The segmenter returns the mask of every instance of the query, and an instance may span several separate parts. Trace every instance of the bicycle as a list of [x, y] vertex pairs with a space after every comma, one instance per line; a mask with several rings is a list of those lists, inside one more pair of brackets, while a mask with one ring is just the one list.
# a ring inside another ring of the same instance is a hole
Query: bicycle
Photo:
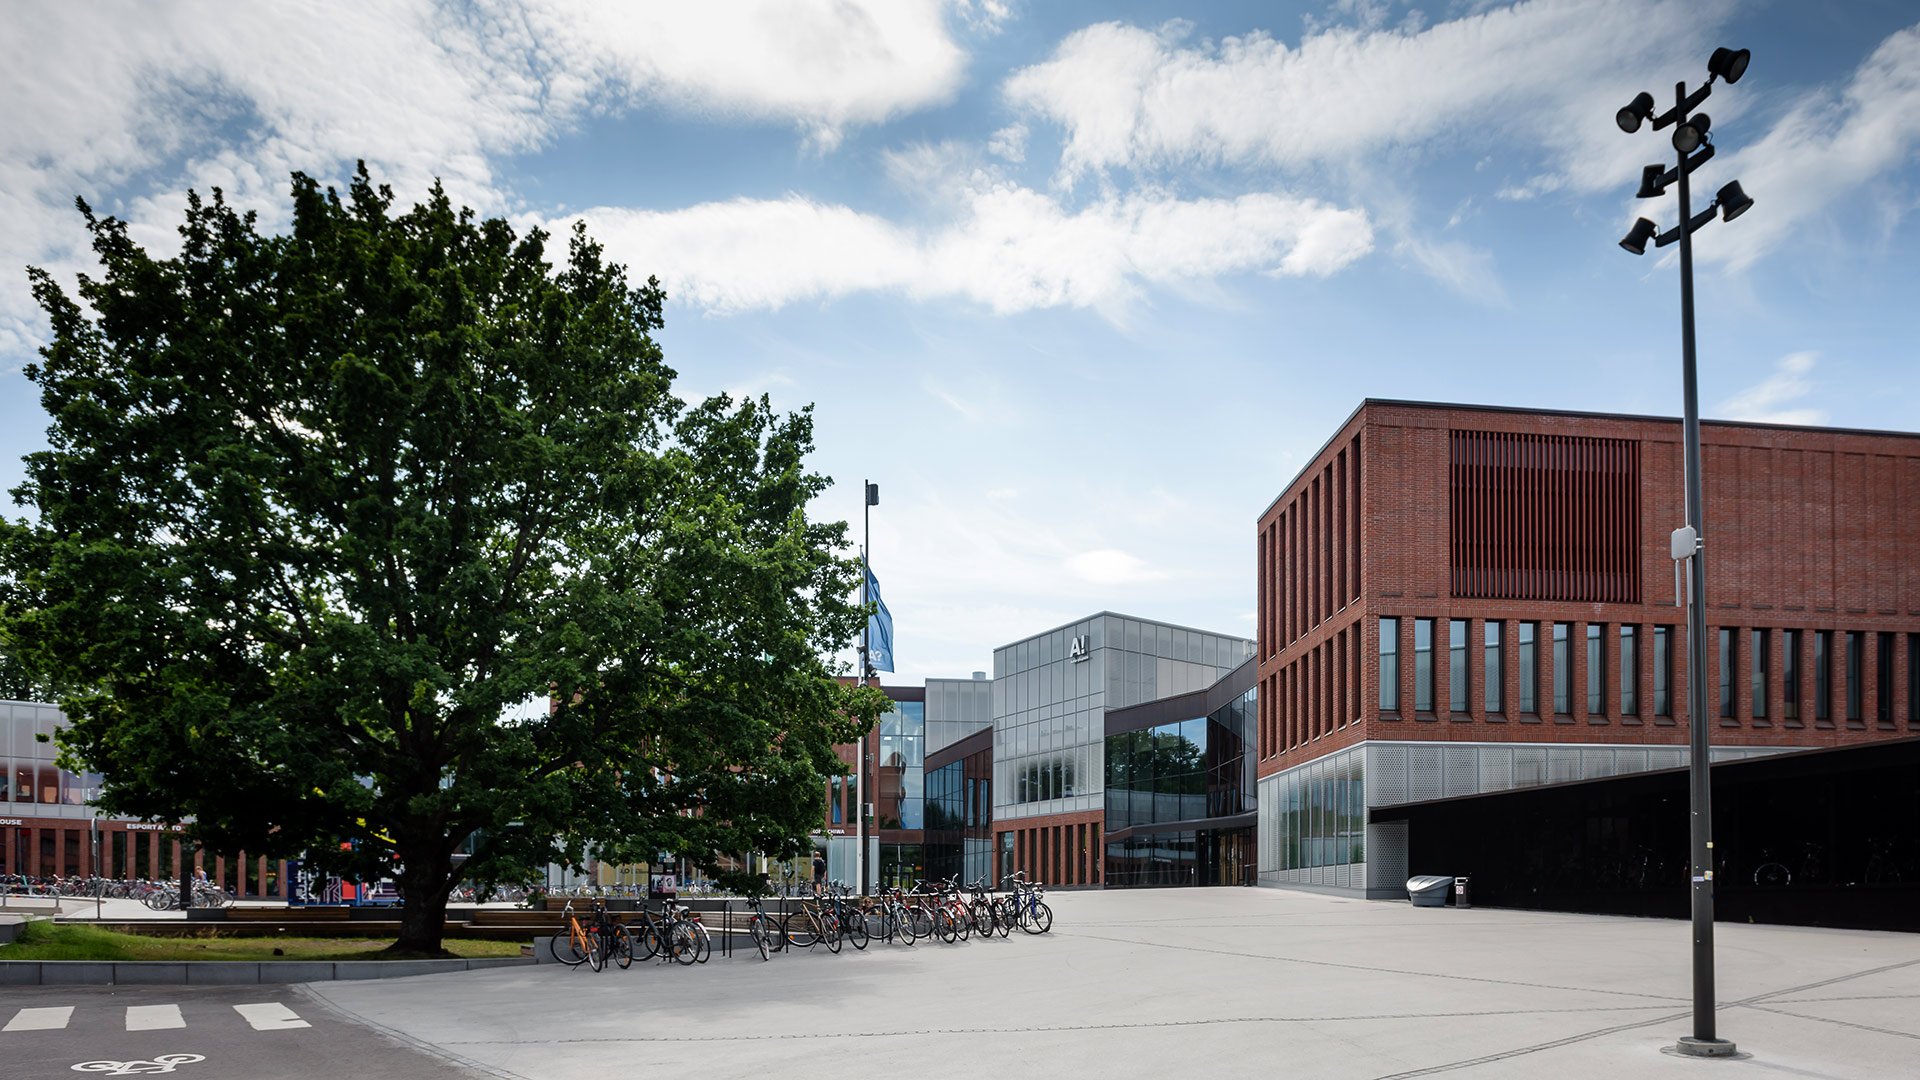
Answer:
[[790, 946], [809, 948], [816, 944], [825, 944], [830, 952], [837, 954], [841, 948], [841, 937], [823, 898], [817, 897], [811, 900], [803, 900], [798, 908], [789, 914], [783, 923], [782, 932]]
[[985, 878], [980, 878], [966, 887], [974, 895], [967, 908], [976, 928], [983, 938], [990, 938], [1001, 923], [997, 908], [985, 883]]
[[1010, 885], [1015, 915], [1022, 930], [1030, 934], [1038, 935], [1051, 931], [1052, 915], [1050, 907], [1044, 903], [1044, 884], [1025, 881], [1025, 871], [1019, 871], [1002, 879], [1002, 883]]
[[568, 901], [562, 910], [566, 925], [554, 934], [550, 943], [550, 950], [557, 960], [571, 967], [577, 967], [584, 962], [596, 973], [604, 969], [605, 959], [600, 938], [583, 926], [575, 914], [572, 902]]
[[770, 920], [766, 917], [761, 900], [757, 897], [747, 897], [746, 902], [751, 911], [748, 921], [748, 932], [763, 961], [769, 960], [771, 951], [775, 948], [773, 932], [769, 928]]
[[882, 940], [890, 943], [898, 937], [911, 947], [917, 937], [902, 890], [896, 887], [883, 893], [878, 910], [880, 933]]
[[666, 924], [661, 928], [662, 938], [660, 950], [663, 955], [684, 966], [708, 962], [711, 950], [711, 938], [699, 915], [688, 907], [668, 902], [666, 906]]

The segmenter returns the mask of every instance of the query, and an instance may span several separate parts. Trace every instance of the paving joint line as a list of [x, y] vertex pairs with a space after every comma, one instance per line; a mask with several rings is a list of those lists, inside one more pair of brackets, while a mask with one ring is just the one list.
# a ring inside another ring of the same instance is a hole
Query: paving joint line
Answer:
[[1899, 1031], [1841, 1019], [1808, 1015], [1768, 1005], [1748, 1005], [1744, 1007], [1777, 1015], [1790, 1016], [1800, 1019], [1879, 1033], [1912, 1040], [1920, 1041], [1920, 1034]]
[[1159, 942], [1106, 937], [1078, 932], [1070, 932], [1062, 935], [1130, 945], [1144, 945], [1162, 948], [1365, 972], [1452, 980], [1494, 985], [1629, 997], [1665, 1003], [1676, 1003], [1686, 1000], [1676, 996], [1540, 983], [1447, 973], [1388, 968], [1310, 959]]
[[291, 984], [290, 989], [340, 1020], [363, 1026], [395, 1042], [447, 1064], [501, 1080], [529, 1080], [522, 1075], [458, 1054], [360, 1014], [326, 997], [310, 984]]
[[1670, 1008], [1665, 1005], [1584, 1008], [1317, 1016], [1279, 1016], [1223, 1017], [1117, 1023], [954, 1028], [933, 1028], [893, 1031], [811, 1032], [670, 1036], [607, 1035], [531, 1040], [457, 1040], [455, 1045], [559, 1045], [563, 1044], [764, 1042], [788, 1040], [871, 1039], [934, 1035], [967, 1035], [1049, 1033], [1084, 1031], [1110, 1031], [1240, 1024], [1303, 1024], [1540, 1015], [1605, 1012], [1636, 1012]]
[[[1452, 1063], [1382, 1076], [1375, 1080], [1408, 1080], [1513, 1058], [1654, 1025], [1662, 1022], [1690, 1019], [1694, 1013], [1690, 1010], [1638, 1023], [1615, 1026], [1536, 1045]], [[1920, 958], [1880, 966], [1795, 987], [1766, 992], [1733, 1002], [1724, 1002], [1717, 1005], [1716, 1012], [1738, 1007], [1747, 1007], [1762, 1011], [1773, 1011], [1758, 1003], [1768, 999], [1835, 984], [1920, 964]], [[1860, 1027], [1876, 1031], [1882, 1030], [1840, 1021], [1833, 1021], [1843, 1026]]]

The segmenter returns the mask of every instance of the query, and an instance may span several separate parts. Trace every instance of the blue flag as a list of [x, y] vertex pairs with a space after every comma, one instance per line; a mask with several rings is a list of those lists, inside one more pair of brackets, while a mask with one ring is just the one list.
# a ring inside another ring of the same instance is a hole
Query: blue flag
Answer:
[[881, 597], [878, 583], [869, 564], [866, 568], [866, 585], [868, 599], [876, 605], [876, 611], [869, 617], [868, 632], [868, 665], [875, 671], [893, 672], [893, 625], [890, 613]]

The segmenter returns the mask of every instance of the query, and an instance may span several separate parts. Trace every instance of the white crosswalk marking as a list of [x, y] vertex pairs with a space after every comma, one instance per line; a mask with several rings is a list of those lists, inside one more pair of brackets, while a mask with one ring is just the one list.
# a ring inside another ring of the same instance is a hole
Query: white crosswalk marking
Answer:
[[65, 1029], [74, 1010], [72, 1006], [55, 1007], [21, 1008], [1, 1031], [52, 1030]]
[[293, 1011], [283, 1004], [275, 1002], [268, 1003], [242, 1004], [232, 1006], [255, 1030], [278, 1030], [311, 1027], [308, 1022], [299, 1018]]
[[185, 1025], [178, 1004], [127, 1007], [126, 1030], [133, 1031], [183, 1028]]

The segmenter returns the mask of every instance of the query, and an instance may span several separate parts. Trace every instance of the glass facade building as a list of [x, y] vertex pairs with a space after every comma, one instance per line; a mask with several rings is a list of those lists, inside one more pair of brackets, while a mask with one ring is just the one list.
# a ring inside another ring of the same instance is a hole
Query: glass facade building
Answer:
[[997, 822], [1058, 813], [1103, 810], [1105, 715], [1110, 710], [1205, 688], [1252, 656], [1252, 641], [1107, 613], [1103, 613], [995, 650], [992, 715], [995, 773], [993, 814]]
[[[1241, 884], [1253, 864], [1255, 695], [1250, 664], [1241, 669], [1248, 688], [1207, 713], [1106, 735], [1105, 816], [1106, 842], [1105, 883], [1108, 887]], [[1125, 722], [1121, 713], [1112, 717], [1116, 728]]]

